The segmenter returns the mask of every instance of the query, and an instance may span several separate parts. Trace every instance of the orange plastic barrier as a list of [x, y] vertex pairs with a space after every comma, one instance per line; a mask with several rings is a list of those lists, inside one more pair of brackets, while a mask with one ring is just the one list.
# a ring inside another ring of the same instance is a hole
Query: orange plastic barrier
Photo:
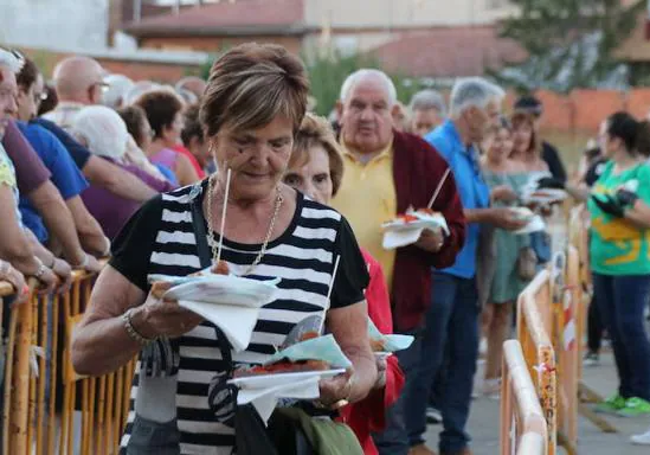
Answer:
[[551, 336], [556, 356], [557, 368], [558, 394], [557, 398], [558, 410], [558, 435], [561, 445], [570, 453], [577, 453], [578, 433], [578, 414], [579, 402], [578, 395], [579, 373], [581, 366], [582, 337], [579, 336], [578, 323], [580, 316], [582, 304], [582, 290], [580, 286], [580, 267], [578, 253], [575, 247], [569, 246], [566, 254], [562, 253], [553, 283], [553, 313], [554, 317], [553, 330]]
[[[11, 306], [6, 355], [3, 421], [3, 455], [24, 454], [115, 454], [126, 422], [135, 361], [111, 374], [100, 377], [81, 378], [74, 372], [70, 358], [71, 336], [89, 301], [91, 289], [96, 277], [79, 271], [74, 271], [72, 287], [67, 293], [55, 295], [32, 295], [27, 303]], [[6, 297], [14, 291], [0, 282], [0, 296]]]
[[501, 455], [510, 455], [514, 453], [518, 455], [546, 455], [548, 435], [547, 424], [525, 359], [522, 350], [521, 344], [516, 340], [507, 340], [503, 346], [501, 401]]
[[536, 390], [547, 425], [546, 447], [548, 455], [555, 455], [557, 448], [557, 402], [556, 365], [554, 348], [549, 335], [552, 331], [553, 323], [552, 298], [552, 282], [549, 271], [543, 269], [521, 294], [518, 300], [517, 315], [517, 337], [521, 345], [526, 365]]

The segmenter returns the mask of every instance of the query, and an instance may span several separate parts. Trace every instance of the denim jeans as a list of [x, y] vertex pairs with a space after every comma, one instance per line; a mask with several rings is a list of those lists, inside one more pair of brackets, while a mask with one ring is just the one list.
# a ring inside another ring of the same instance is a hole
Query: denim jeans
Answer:
[[[410, 445], [414, 446], [423, 443], [426, 429], [426, 405], [435, 379], [440, 380], [438, 397], [440, 409], [443, 419], [443, 431], [440, 436], [440, 443], [439, 447], [441, 452], [457, 452], [466, 447], [471, 439], [465, 430], [468, 419], [479, 345], [479, 318], [478, 297], [475, 279], [464, 279], [433, 271], [432, 302], [427, 314], [425, 329], [420, 350], [420, 360], [410, 392], [405, 398], [405, 419]], [[444, 361], [445, 374], [438, 374]]]
[[401, 333], [414, 336], [414, 341], [408, 349], [396, 353], [401, 368], [405, 376], [405, 382], [400, 395], [396, 402], [388, 409], [386, 416], [386, 425], [384, 431], [372, 435], [380, 455], [407, 455], [410, 447], [405, 420], [405, 409], [404, 407], [412, 392], [412, 388], [420, 358], [420, 350], [423, 332], [421, 329], [408, 332]]
[[620, 382], [619, 393], [624, 398], [636, 397], [650, 401], [650, 342], [644, 327], [644, 311], [650, 291], [650, 275], [629, 276], [613, 276], [594, 273], [593, 278], [595, 296], [601, 318], [610, 335]]

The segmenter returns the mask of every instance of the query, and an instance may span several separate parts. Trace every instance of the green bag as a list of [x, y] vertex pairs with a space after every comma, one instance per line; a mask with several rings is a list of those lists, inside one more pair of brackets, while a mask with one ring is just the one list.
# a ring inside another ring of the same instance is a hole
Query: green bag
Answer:
[[277, 408], [274, 414], [278, 414], [283, 417], [291, 420], [301, 427], [307, 438], [313, 450], [316, 455], [364, 455], [363, 450], [356, 436], [349, 426], [343, 423], [336, 422], [327, 417], [314, 417], [309, 415], [301, 409], [296, 407], [289, 407], [287, 408]]

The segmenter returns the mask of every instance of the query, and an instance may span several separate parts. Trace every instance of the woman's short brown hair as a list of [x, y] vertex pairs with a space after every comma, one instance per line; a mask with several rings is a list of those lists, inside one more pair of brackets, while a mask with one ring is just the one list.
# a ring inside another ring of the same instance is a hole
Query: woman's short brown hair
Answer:
[[142, 137], [145, 122], [147, 118], [145, 111], [139, 105], [132, 105], [116, 110], [123, 120], [129, 133], [136, 142], [137, 145], [141, 147], [145, 138]]
[[309, 150], [315, 146], [320, 146], [324, 148], [328, 155], [330, 163], [330, 177], [332, 181], [332, 196], [336, 195], [340, 187], [344, 170], [344, 166], [341, 149], [336, 139], [333, 129], [326, 119], [309, 113], [307, 113], [304, 117], [296, 136], [292, 153], [288, 167], [290, 169], [303, 166], [309, 162]]
[[214, 63], [201, 104], [200, 119], [208, 138], [215, 136], [225, 124], [236, 130], [258, 129], [268, 124], [279, 114], [285, 115], [294, 123], [294, 131], [297, 131], [306, 111], [309, 84], [304, 67], [301, 61], [281, 46], [266, 44], [247, 43], [236, 47], [227, 52]]
[[32, 60], [28, 58], [24, 58], [23, 65], [21, 69], [16, 75], [17, 85], [24, 89], [26, 91], [30, 89], [36, 82], [40, 73], [39, 69], [36, 65]]
[[145, 112], [150, 125], [155, 134], [154, 138], [161, 138], [165, 127], [170, 127], [174, 122], [176, 116], [183, 108], [183, 103], [175, 93], [165, 89], [160, 89], [147, 92], [138, 98], [134, 104], [142, 108]]

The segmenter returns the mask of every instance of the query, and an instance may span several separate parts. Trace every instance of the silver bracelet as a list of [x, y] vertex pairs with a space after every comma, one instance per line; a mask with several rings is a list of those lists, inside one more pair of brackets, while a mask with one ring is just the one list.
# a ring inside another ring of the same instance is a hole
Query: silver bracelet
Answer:
[[145, 346], [154, 341], [155, 341], [155, 338], [148, 338], [141, 335], [133, 326], [131, 318], [132, 318], [132, 313], [136, 308], [129, 308], [122, 316], [122, 321], [123, 319], [125, 329], [127, 333], [132, 339], [140, 344], [140, 345]]

